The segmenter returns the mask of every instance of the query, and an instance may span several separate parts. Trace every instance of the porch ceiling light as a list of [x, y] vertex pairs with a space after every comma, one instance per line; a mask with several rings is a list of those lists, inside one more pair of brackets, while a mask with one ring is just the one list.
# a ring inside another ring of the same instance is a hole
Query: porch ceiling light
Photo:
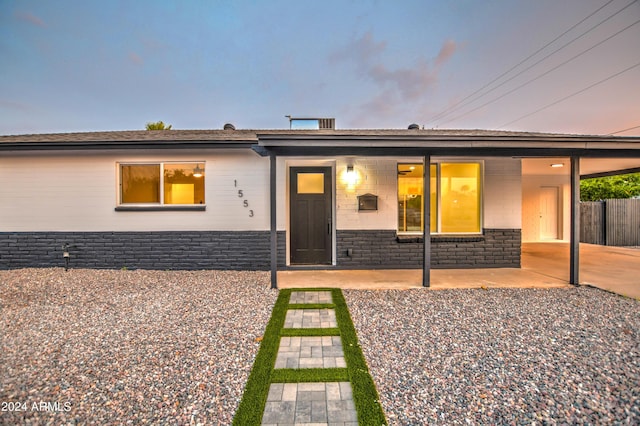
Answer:
[[193, 176], [197, 178], [199, 178], [203, 176], [203, 169], [200, 168], [199, 165], [195, 165], [197, 166], [193, 169]]
[[564, 163], [552, 163], [550, 166], [550, 167], [555, 168], [559, 168], [564, 167]]

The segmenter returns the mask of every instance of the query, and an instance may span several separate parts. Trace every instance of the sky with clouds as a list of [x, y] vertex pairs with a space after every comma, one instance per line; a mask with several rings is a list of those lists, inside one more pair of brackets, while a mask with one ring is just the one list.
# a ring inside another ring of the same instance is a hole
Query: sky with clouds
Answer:
[[287, 116], [335, 117], [337, 128], [406, 128], [411, 122], [427, 128], [496, 129], [585, 134], [606, 134], [631, 129], [618, 135], [640, 135], [640, 0], [394, 0], [257, 1], [241, 0], [137, 1], [0, 0], [0, 134], [11, 134], [144, 129], [146, 122], [162, 120], [177, 129], [217, 129], [229, 122], [240, 128], [263, 129], [288, 128]]

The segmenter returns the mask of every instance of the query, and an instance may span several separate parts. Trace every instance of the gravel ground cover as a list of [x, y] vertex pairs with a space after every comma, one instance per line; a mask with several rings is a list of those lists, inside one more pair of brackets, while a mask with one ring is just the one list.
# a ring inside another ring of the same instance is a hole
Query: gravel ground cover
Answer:
[[362, 347], [390, 425], [459, 424], [640, 424], [640, 302], [591, 288], [568, 288], [564, 289], [531, 289], [367, 291], [345, 290], [345, 295]]
[[187, 271], [143, 271], [24, 269], [0, 272], [0, 309], [1, 313], [0, 354], [0, 424], [230, 424], [240, 399], [278, 292], [269, 289], [269, 275], [263, 272]]

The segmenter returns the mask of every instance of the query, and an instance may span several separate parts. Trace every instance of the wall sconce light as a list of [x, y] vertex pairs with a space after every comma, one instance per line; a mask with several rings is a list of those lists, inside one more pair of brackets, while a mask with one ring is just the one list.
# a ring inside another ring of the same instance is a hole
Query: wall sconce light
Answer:
[[203, 174], [204, 170], [199, 167], [199, 164], [197, 164], [195, 168], [193, 170], [193, 176], [197, 178], [199, 178], [203, 176]]
[[550, 165], [550, 167], [555, 168], [559, 168], [564, 167], [564, 163], [554, 163]]
[[347, 165], [345, 174], [343, 176], [344, 182], [349, 188], [354, 189], [355, 186], [358, 180], [358, 174], [355, 170], [354, 166], [352, 165]]

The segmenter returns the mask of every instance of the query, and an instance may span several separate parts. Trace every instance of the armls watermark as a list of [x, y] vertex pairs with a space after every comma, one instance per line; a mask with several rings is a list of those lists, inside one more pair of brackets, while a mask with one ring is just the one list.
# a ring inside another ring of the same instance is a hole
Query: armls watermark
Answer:
[[12, 401], [8, 402], [2, 401], [0, 404], [0, 412], [26, 412], [30, 411], [47, 412], [67, 412], [71, 411], [72, 405], [69, 401], [65, 402], [37, 401], [30, 402], [24, 401]]

